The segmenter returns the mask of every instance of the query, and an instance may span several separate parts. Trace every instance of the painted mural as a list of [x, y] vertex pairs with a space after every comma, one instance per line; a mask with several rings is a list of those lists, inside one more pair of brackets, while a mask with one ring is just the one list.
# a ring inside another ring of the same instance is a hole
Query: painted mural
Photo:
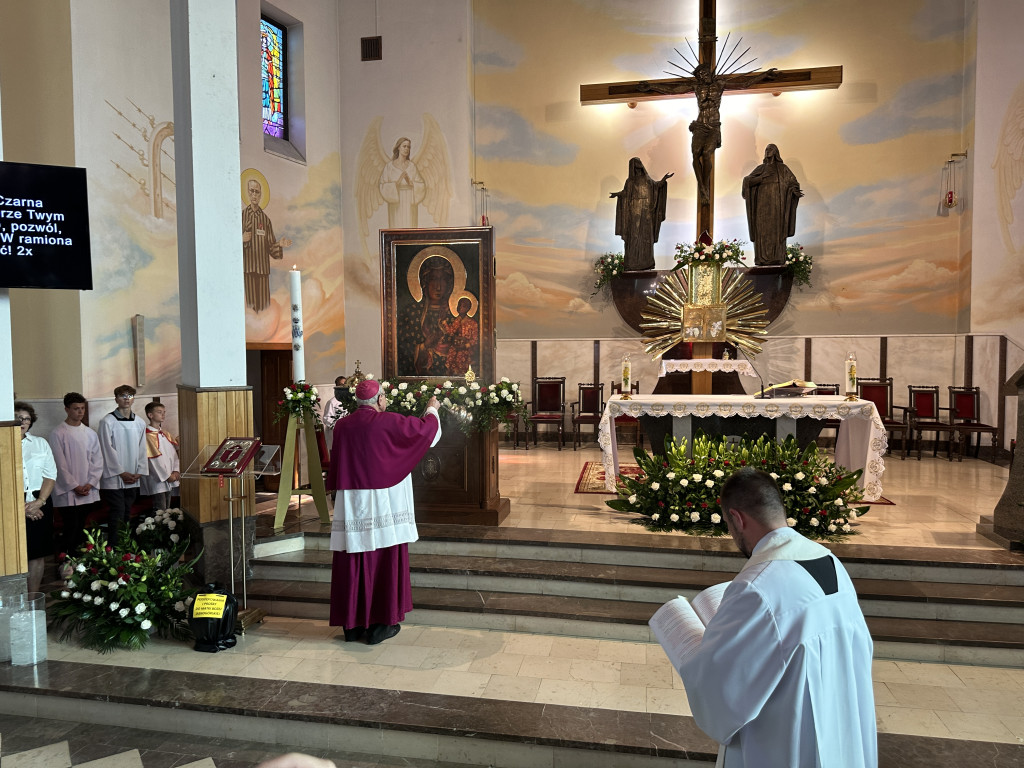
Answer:
[[[748, 239], [741, 189], [742, 177], [760, 163], [767, 144], [776, 144], [805, 189], [794, 237], [813, 255], [816, 265], [812, 287], [798, 292], [771, 332], [793, 334], [954, 332], [960, 307], [961, 250], [959, 218], [935, 216], [938, 173], [951, 152], [960, 150], [965, 127], [964, 4], [948, 0], [926, 3], [869, 1], [852, 5], [834, 2], [732, 0], [718, 3], [718, 36], [741, 36], [757, 60], [753, 67], [844, 66], [844, 84], [837, 90], [768, 94], [726, 94], [721, 103], [722, 147], [716, 154], [715, 237]], [[615, 205], [607, 197], [621, 185], [621, 169], [633, 155], [660, 172], [675, 172], [655, 257], [658, 268], [669, 268], [675, 244], [696, 239], [696, 181], [691, 170], [688, 125], [698, 113], [693, 99], [581, 107], [579, 84], [664, 77], [678, 49], [697, 37], [697, 3], [672, 0], [548, 3], [537, 0], [509, 4], [496, 0], [480, 0], [475, 5], [476, 170], [491, 191], [490, 218], [496, 229], [498, 264], [498, 328], [502, 338], [553, 338], [631, 335], [605, 297], [589, 300], [595, 258], [623, 248], [614, 234]]]

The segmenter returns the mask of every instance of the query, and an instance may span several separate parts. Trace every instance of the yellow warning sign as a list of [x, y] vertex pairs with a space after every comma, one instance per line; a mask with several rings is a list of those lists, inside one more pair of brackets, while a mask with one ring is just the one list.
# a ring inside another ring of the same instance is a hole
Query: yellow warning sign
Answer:
[[223, 594], [200, 594], [196, 596], [192, 614], [193, 618], [202, 618], [217, 619], [222, 618], [227, 596]]

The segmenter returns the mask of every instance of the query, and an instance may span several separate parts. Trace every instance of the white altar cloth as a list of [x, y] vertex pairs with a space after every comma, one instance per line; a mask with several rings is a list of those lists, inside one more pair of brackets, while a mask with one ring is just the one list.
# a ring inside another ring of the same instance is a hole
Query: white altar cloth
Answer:
[[618, 451], [612, 419], [622, 415], [637, 417], [642, 415], [688, 417], [723, 416], [834, 419], [840, 420], [835, 452], [835, 463], [852, 470], [863, 469], [859, 485], [863, 488], [865, 501], [874, 501], [882, 496], [883, 457], [887, 449], [886, 432], [874, 404], [867, 400], [846, 401], [843, 396], [821, 395], [796, 398], [757, 399], [749, 395], [653, 395], [633, 395], [630, 400], [622, 400], [621, 395], [614, 395], [608, 400], [599, 425], [598, 441], [601, 448], [607, 489], [613, 490], [619, 470]]
[[758, 377], [751, 364], [747, 360], [739, 359], [733, 359], [727, 360], [698, 358], [700, 359], [662, 359], [659, 377], [663, 377], [669, 373], [684, 372], [735, 372], [752, 377]]

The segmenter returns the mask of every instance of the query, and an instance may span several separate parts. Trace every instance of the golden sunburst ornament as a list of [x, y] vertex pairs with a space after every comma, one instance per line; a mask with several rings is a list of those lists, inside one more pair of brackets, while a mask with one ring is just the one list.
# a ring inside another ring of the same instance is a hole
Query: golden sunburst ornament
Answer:
[[654, 294], [649, 297], [646, 311], [641, 314], [646, 352], [657, 359], [680, 342], [694, 341], [701, 342], [715, 341], [728, 342], [751, 354], [759, 354], [763, 349], [757, 338], [766, 335], [767, 311], [752, 284], [737, 270], [701, 265], [671, 272], [660, 282]]

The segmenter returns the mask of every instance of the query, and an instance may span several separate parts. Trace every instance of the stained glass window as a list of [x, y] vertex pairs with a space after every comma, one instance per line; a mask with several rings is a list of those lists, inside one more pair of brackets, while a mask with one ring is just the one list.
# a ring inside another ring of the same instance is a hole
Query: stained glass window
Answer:
[[261, 35], [262, 105], [263, 127], [264, 133], [287, 140], [287, 122], [285, 85], [286, 81], [285, 62], [286, 32], [285, 28], [266, 18], [261, 18]]

